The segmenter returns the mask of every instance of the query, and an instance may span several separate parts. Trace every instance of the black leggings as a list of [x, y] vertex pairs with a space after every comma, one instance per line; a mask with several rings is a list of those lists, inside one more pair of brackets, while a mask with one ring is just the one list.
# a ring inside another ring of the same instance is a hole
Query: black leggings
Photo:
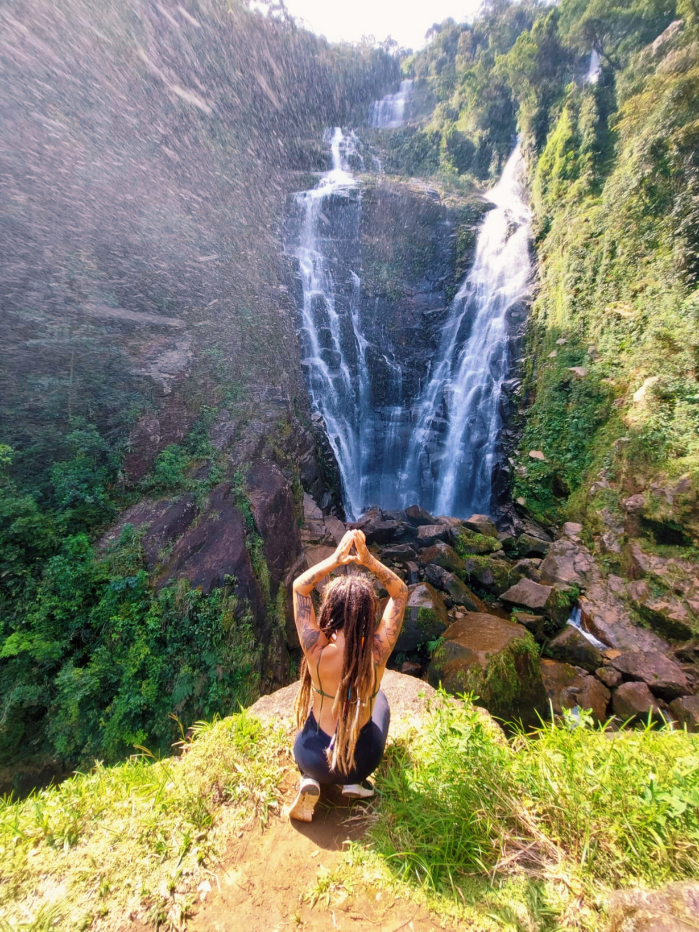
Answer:
[[313, 712], [311, 711], [302, 730], [297, 733], [293, 749], [293, 756], [302, 773], [313, 778], [322, 784], [352, 784], [360, 782], [376, 770], [382, 759], [390, 723], [390, 711], [387, 699], [383, 692], [379, 691], [374, 701], [372, 717], [362, 728], [357, 739], [354, 768], [345, 774], [331, 770], [325, 752], [332, 738], [317, 725]]

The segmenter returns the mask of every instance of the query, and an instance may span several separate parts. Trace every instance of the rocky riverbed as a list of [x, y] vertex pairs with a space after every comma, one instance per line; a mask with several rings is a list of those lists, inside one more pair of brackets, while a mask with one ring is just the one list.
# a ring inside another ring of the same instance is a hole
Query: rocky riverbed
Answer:
[[[628, 544], [636, 579], [605, 574], [582, 539], [582, 526], [571, 522], [553, 533], [520, 515], [514, 533], [501, 532], [487, 515], [474, 515], [465, 520], [431, 515], [416, 505], [399, 512], [372, 508], [350, 525], [323, 513], [308, 493], [304, 497], [305, 522], [301, 534], [305, 562], [312, 565], [329, 554], [348, 526], [362, 528], [375, 555], [401, 575], [410, 588], [407, 614], [390, 666], [456, 693], [473, 692], [490, 712], [504, 719], [530, 723], [577, 708], [589, 710], [595, 721], [671, 721], [692, 730], [699, 729], [699, 640], [690, 637], [695, 622], [691, 604], [698, 580], [681, 579], [687, 597], [668, 609], [686, 620], [685, 637], [669, 637], [666, 625], [642, 626], [638, 599], [653, 586], [653, 574], [665, 570], [681, 577], [684, 568], [645, 553], [638, 542]], [[667, 609], [654, 606], [659, 615]]]

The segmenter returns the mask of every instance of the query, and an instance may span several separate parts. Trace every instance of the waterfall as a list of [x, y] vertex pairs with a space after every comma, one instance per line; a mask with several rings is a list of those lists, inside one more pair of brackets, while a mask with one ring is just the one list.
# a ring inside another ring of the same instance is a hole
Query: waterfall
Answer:
[[410, 96], [413, 80], [403, 80], [397, 93], [388, 95], [372, 104], [369, 116], [369, 124], [375, 128], [398, 128], [404, 124], [406, 105]]
[[299, 335], [302, 359], [312, 405], [324, 418], [329, 441], [336, 457], [342, 478], [345, 508], [349, 518], [358, 515], [364, 504], [364, 487], [369, 469], [369, 445], [364, 441], [369, 419], [369, 389], [366, 358], [367, 345], [360, 328], [360, 280], [352, 266], [359, 268], [359, 227], [362, 203], [359, 188], [348, 165], [359, 160], [354, 133], [346, 135], [336, 127], [331, 138], [332, 169], [323, 174], [316, 188], [294, 195], [301, 216], [299, 242], [292, 251], [298, 257], [303, 297]]
[[508, 160], [499, 183], [486, 194], [495, 207], [485, 217], [478, 236], [474, 264], [453, 301], [443, 331], [441, 345], [430, 376], [416, 407], [415, 425], [400, 483], [404, 505], [417, 501], [434, 513], [467, 516], [475, 511], [490, 511], [492, 474], [501, 419], [500, 406], [501, 387], [511, 365], [508, 313], [526, 297], [530, 288], [531, 266], [529, 253], [530, 217], [521, 186], [522, 157], [519, 144]]
[[588, 71], [584, 80], [585, 84], [592, 84], [596, 83], [599, 77], [601, 65], [599, 54], [595, 48], [591, 51]]
[[[296, 229], [287, 248], [299, 261], [299, 342], [311, 403], [323, 417], [342, 480], [345, 510], [349, 519], [357, 516], [370, 504], [392, 509], [418, 503], [434, 513], [467, 516], [475, 511], [490, 512], [492, 476], [501, 424], [501, 386], [511, 367], [512, 323], [530, 286], [529, 216], [520, 181], [523, 159], [518, 145], [507, 162], [500, 182], [486, 195], [494, 206], [486, 215], [478, 232], [473, 266], [446, 312], [437, 350], [419, 387], [396, 353], [401, 344], [387, 333], [378, 300], [362, 302], [361, 187], [349, 166], [361, 166], [354, 135], [336, 128], [330, 138], [332, 169], [324, 173], [315, 188], [294, 195]], [[423, 333], [413, 332], [411, 339], [420, 339]]]

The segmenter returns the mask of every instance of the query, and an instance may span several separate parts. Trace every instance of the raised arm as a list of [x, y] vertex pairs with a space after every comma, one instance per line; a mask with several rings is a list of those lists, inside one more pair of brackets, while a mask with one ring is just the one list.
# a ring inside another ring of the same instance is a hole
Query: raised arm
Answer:
[[376, 666], [381, 667], [385, 665], [396, 643], [402, 627], [404, 615], [408, 599], [408, 587], [400, 577], [374, 557], [368, 549], [363, 532], [356, 530], [354, 539], [357, 555], [356, 561], [364, 566], [379, 579], [388, 593], [389, 599], [374, 637], [373, 657]]
[[293, 594], [294, 616], [300, 643], [305, 654], [311, 653], [321, 639], [326, 641], [318, 626], [311, 596], [311, 592], [320, 581], [339, 566], [354, 561], [349, 558], [349, 552], [355, 542], [353, 532], [348, 532], [343, 538], [333, 555], [312, 567], [298, 577], [293, 584]]

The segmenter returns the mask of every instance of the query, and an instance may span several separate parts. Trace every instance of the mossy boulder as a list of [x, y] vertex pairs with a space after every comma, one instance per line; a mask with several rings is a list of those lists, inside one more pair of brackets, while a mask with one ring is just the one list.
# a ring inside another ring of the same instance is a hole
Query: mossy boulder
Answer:
[[460, 556], [465, 558], [470, 555], [478, 555], [494, 553], [502, 549], [502, 545], [496, 537], [492, 536], [488, 536], [467, 528], [461, 528], [455, 535], [455, 549]]
[[428, 669], [428, 680], [434, 687], [441, 683], [446, 690], [453, 694], [472, 692], [491, 713], [505, 720], [537, 721], [537, 712], [544, 714], [546, 698], [540, 674], [538, 650], [532, 637], [523, 627], [513, 622], [484, 613], [469, 612], [444, 632], [444, 640], [436, 650]]
[[438, 541], [433, 545], [421, 551], [418, 558], [420, 563], [424, 566], [431, 564], [439, 566], [449, 571], [463, 571], [465, 568], [465, 562], [456, 552], [452, 547], [442, 541]]
[[440, 595], [429, 583], [423, 582], [409, 587], [409, 597], [402, 629], [395, 647], [395, 653], [407, 652], [414, 650], [419, 646], [438, 639], [448, 626], [448, 617], [446, 608]]
[[469, 556], [464, 559], [462, 571], [458, 573], [463, 580], [495, 596], [499, 596], [506, 591], [520, 578], [520, 574], [516, 573], [513, 566], [508, 560], [501, 557], [495, 558], [488, 556]]

